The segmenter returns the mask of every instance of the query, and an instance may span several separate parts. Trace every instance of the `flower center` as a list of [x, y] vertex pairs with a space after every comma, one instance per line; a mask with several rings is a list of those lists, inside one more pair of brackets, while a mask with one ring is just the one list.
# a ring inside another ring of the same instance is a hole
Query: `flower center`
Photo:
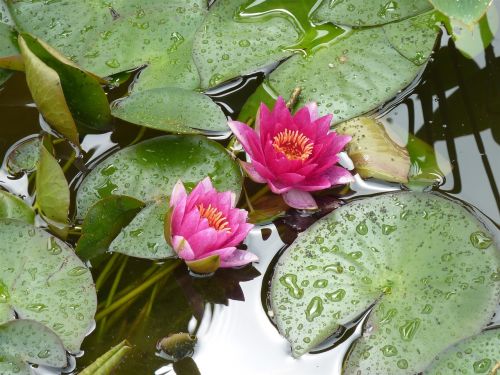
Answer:
[[210, 203], [206, 209], [203, 204], [197, 206], [201, 217], [206, 218], [208, 221], [209, 226], [219, 231], [225, 231], [230, 232], [229, 223], [227, 219], [220, 210], [219, 211], [216, 207], [212, 207]]
[[313, 142], [307, 137], [303, 134], [297, 130], [293, 131], [287, 129], [277, 134], [273, 139], [273, 146], [275, 150], [284, 154], [288, 160], [307, 160], [312, 153], [313, 149]]

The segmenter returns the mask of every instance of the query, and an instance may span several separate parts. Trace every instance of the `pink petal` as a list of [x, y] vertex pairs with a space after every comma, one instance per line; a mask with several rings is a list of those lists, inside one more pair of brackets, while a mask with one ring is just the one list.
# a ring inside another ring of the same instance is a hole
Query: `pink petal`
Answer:
[[185, 188], [181, 180], [178, 180], [176, 184], [174, 186], [170, 199], [170, 207], [172, 207], [176, 205], [180, 202], [180, 200], [186, 197], [187, 195]]
[[219, 255], [221, 259], [222, 261], [222, 259], [231, 257], [235, 250], [237, 250], [236, 247], [227, 247], [219, 249], [212, 251], [211, 251], [205, 254], [205, 258], [206, 257], [214, 255]]
[[325, 175], [330, 181], [332, 185], [343, 185], [348, 184], [354, 181], [354, 179], [351, 173], [347, 170], [339, 166], [332, 166], [331, 168], [326, 171]]
[[240, 164], [245, 171], [252, 180], [258, 183], [265, 183], [266, 181], [255, 169], [253, 165], [253, 164], [242, 161], [240, 161]]
[[195, 259], [195, 255], [190, 245], [186, 239], [184, 237], [180, 236], [173, 236], [172, 241], [172, 246], [174, 250], [178, 255], [181, 258], [185, 260], [191, 260]]
[[307, 180], [300, 184], [296, 186], [296, 189], [309, 192], [322, 190], [330, 188], [332, 184], [328, 178], [323, 176], [318, 176], [320, 177], [315, 177]]
[[[211, 251], [215, 249], [214, 245], [217, 241], [218, 235], [217, 231], [211, 227], [204, 230], [194, 233], [190, 236], [188, 238], [189, 243], [197, 259], [205, 257], [205, 253]], [[226, 235], [223, 232], [222, 235]]]
[[292, 189], [282, 195], [283, 199], [284, 199], [285, 203], [291, 207], [299, 209], [317, 209], [318, 207], [314, 199], [310, 193], [302, 191], [296, 189]]
[[307, 103], [305, 107], [309, 110], [311, 121], [315, 121], [319, 117], [318, 112], [318, 108], [317, 103], [313, 102]]
[[254, 254], [250, 252], [242, 250], [236, 249], [238, 250], [234, 251], [231, 257], [224, 259], [221, 258], [221, 262], [220, 267], [222, 268], [226, 268], [242, 266], [248, 264], [252, 262], [258, 261], [258, 257]]
[[241, 144], [246, 152], [253, 159], [262, 160], [263, 157], [258, 135], [252, 128], [245, 124], [237, 121], [229, 121], [228, 124], [233, 133]]

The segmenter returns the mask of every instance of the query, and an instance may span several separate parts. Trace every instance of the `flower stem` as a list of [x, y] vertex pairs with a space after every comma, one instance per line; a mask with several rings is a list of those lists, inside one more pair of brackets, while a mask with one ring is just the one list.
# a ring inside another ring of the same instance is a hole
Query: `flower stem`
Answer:
[[105, 308], [96, 315], [95, 319], [100, 320], [102, 319], [119, 308], [128, 301], [136, 296], [140, 294], [154, 284], [159, 280], [164, 277], [174, 269], [180, 264], [180, 262], [176, 262], [165, 267], [142, 284], [125, 295]]
[[245, 201], [246, 201], [242, 208], [244, 208], [248, 207], [251, 213], [255, 211], [251, 203], [251, 201], [249, 197], [246, 189], [244, 185], [243, 187], [243, 191], [245, 196]]
[[131, 142], [129, 145], [130, 146], [135, 144], [140, 141], [143, 137], [146, 131], [146, 127], [142, 126], [140, 130], [137, 135]]
[[102, 286], [107, 280], [110, 275], [116, 261], [120, 256], [121, 254], [117, 253], [113, 253], [109, 260], [97, 279], [95, 285], [96, 289], [99, 291]]
[[70, 157], [63, 166], [62, 169], [65, 174], [69, 168], [74, 162], [76, 159], [76, 154], [73, 150]]
[[302, 91], [302, 88], [300, 87], [296, 87], [293, 91], [290, 97], [290, 98], [286, 104], [286, 106], [289, 110], [293, 110], [299, 98]]

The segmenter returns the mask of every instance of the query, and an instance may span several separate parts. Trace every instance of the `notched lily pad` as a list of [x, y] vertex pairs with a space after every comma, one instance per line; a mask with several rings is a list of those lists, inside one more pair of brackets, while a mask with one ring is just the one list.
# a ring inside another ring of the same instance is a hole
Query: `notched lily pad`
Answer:
[[190, 188], [207, 176], [211, 177], [215, 187], [221, 191], [232, 190], [239, 196], [242, 182], [242, 175], [239, 167], [221, 145], [202, 136], [164, 136], [145, 141], [133, 146], [121, 150], [104, 160], [90, 172], [83, 181], [77, 193], [77, 214], [79, 218], [84, 217], [92, 205], [99, 200], [114, 195], [126, 195], [147, 202], [154, 201], [158, 198], [170, 194], [176, 182], [180, 179]]
[[90, 271], [74, 253], [68, 245], [46, 232], [31, 225], [16, 220], [4, 219], [0, 221], [0, 324], [13, 319], [13, 311], [20, 319], [30, 319], [41, 322], [56, 333], [70, 352], [78, 352], [81, 343], [92, 325], [97, 303], [95, 289]]
[[175, 256], [176, 255], [172, 248], [168, 245], [164, 237], [164, 221], [168, 208], [168, 197], [163, 197], [154, 202], [151, 202], [141, 211], [137, 215], [119, 234], [110, 245], [109, 250], [140, 258], [153, 259], [162, 259]]
[[365, 326], [364, 335], [356, 341], [344, 363], [344, 374], [413, 374], [423, 371], [437, 354], [459, 340], [477, 333], [491, 320], [500, 296], [500, 252], [492, 237], [478, 220], [461, 205], [439, 195], [424, 193], [401, 192], [357, 200], [337, 209], [331, 214], [320, 220], [299, 236], [278, 261], [272, 281], [271, 300], [279, 331], [290, 341], [295, 357], [306, 353], [375, 304]]
[[482, 374], [495, 375], [500, 369], [500, 327], [495, 327], [487, 330], [477, 335], [466, 339], [458, 343], [436, 357], [429, 368], [423, 373], [427, 375], [441, 375], [448, 374], [451, 370], [455, 373], [468, 374]]
[[28, 320], [20, 319], [7, 322], [0, 326], [0, 373], [4, 375], [27, 375], [31, 374], [30, 367], [28, 363], [59, 368], [65, 367], [67, 364], [66, 352], [60, 338], [52, 331], [40, 323], [33, 320]]

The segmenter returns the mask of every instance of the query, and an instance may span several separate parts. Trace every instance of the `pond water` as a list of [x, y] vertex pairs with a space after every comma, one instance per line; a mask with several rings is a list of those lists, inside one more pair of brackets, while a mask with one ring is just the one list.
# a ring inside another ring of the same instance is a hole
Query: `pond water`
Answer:
[[[221, 375], [238, 373], [242, 375], [269, 374], [339, 374], [344, 356], [350, 345], [362, 332], [363, 316], [346, 329], [338, 341], [332, 340], [317, 351], [297, 359], [292, 358], [289, 345], [273, 325], [267, 300], [268, 286], [277, 256], [295, 237], [297, 231], [312, 223], [313, 219], [296, 215], [290, 215], [273, 223], [255, 228], [246, 241], [247, 248], [259, 256], [261, 262], [245, 269], [218, 271], [213, 278], [192, 278], [182, 265], [109, 314], [98, 314], [96, 326], [83, 343], [82, 351], [64, 373], [70, 373], [83, 369], [112, 346], [125, 338], [135, 347], [115, 372], [121, 374]], [[395, 138], [406, 144], [409, 134], [416, 135], [435, 148], [440, 168], [446, 175], [441, 184], [433, 189], [462, 201], [478, 212], [494, 233], [498, 233], [499, 212], [500, 153], [500, 33], [494, 38], [492, 44], [472, 60], [464, 57], [454, 46], [448, 35], [443, 34], [440, 45], [424, 73], [407, 91], [380, 109], [379, 117]], [[7, 155], [15, 145], [40, 133], [40, 128], [48, 129], [31, 98], [23, 74], [16, 74], [0, 90], [0, 108], [1, 120], [0, 155]], [[98, 284], [99, 312], [132, 289], [131, 285], [142, 285], [174, 262], [157, 263], [120, 256], [108, 255], [114, 258], [112, 267], [106, 262], [92, 266], [93, 275]], [[86, 173], [101, 159], [130, 144], [139, 133], [136, 126], [115, 120], [115, 131], [105, 134], [85, 136], [81, 145], [85, 153], [67, 172], [73, 193]], [[236, 116], [246, 99], [263, 79], [262, 72], [208, 92], [232, 117]], [[155, 344], [162, 338], [176, 332], [188, 332], [197, 336], [198, 342], [193, 356], [174, 363], [159, 354]], [[0, 186], [30, 202], [34, 200], [27, 176], [10, 176], [4, 164], [0, 172]], [[399, 185], [358, 180], [351, 191], [341, 198], [346, 202], [355, 197], [402, 189]], [[141, 139], [153, 138], [163, 133], [147, 129]], [[61, 144], [60, 155], [69, 159], [72, 151]], [[124, 93], [124, 87], [109, 92], [109, 97], [118, 97]], [[112, 286], [115, 275], [120, 273], [119, 284]], [[37, 373], [54, 373], [49, 369], [38, 368]], [[118, 293], [108, 301], [108, 297], [116, 287]], [[248, 183], [247, 189], [252, 192], [256, 187]]]

